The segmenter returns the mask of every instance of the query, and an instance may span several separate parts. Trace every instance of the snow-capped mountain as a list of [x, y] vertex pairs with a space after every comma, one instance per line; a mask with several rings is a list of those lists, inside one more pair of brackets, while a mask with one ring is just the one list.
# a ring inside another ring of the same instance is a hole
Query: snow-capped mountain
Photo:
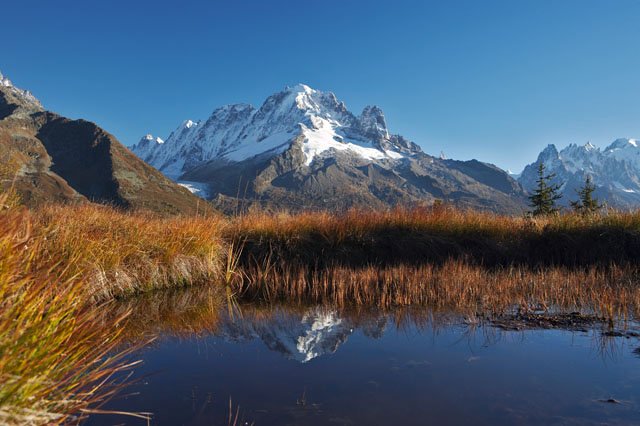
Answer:
[[640, 143], [634, 139], [621, 138], [616, 140], [611, 144], [602, 150], [590, 143], [583, 145], [570, 144], [559, 152], [554, 145], [549, 145], [540, 153], [536, 162], [526, 166], [518, 180], [526, 190], [531, 191], [536, 185], [538, 163], [545, 163], [547, 173], [556, 173], [555, 182], [561, 185], [563, 197], [561, 204], [568, 205], [571, 200], [577, 199], [576, 190], [582, 186], [588, 175], [596, 186], [596, 196], [610, 205], [619, 208], [631, 208], [640, 206]]
[[186, 120], [164, 141], [151, 135], [146, 136], [131, 149], [139, 156], [174, 180], [209, 184], [207, 192], [220, 204], [241, 194], [255, 202], [290, 208], [348, 207], [352, 205], [385, 206], [402, 203], [430, 202], [437, 198], [457, 202], [463, 205], [503, 211], [519, 208], [521, 189], [507, 174], [493, 166], [478, 162], [454, 162], [433, 157], [424, 153], [419, 146], [398, 135], [390, 134], [382, 109], [369, 105], [358, 115], [353, 114], [333, 93], [315, 90], [300, 83], [268, 97], [259, 109], [243, 103], [217, 108], [206, 121]]
[[186, 120], [168, 137], [166, 143], [150, 135], [145, 136], [133, 149], [140, 157], [172, 178], [177, 178], [197, 166], [210, 160], [217, 159], [237, 162], [266, 153], [279, 153], [290, 147], [297, 137], [302, 136], [301, 146], [305, 165], [310, 166], [314, 160], [319, 159], [333, 151], [347, 151], [364, 159], [397, 159], [415, 152], [420, 152], [420, 148], [399, 138], [393, 138], [389, 135], [383, 113], [377, 106], [367, 106], [359, 117], [354, 116], [333, 94], [316, 91], [301, 83], [269, 97], [259, 110], [247, 104], [229, 105], [216, 109], [206, 122]]
[[35, 110], [43, 110], [42, 106], [40, 102], [30, 91], [21, 89], [14, 86], [12, 82], [0, 72], [0, 87], [3, 87], [5, 91], [9, 92], [16, 98], [20, 100], [24, 103], [30, 106]]
[[165, 142], [161, 138], [157, 137], [153, 137], [152, 135], [148, 134], [141, 139], [137, 145], [137, 156], [143, 157], [151, 154], [154, 150], [156, 144], [162, 144]]

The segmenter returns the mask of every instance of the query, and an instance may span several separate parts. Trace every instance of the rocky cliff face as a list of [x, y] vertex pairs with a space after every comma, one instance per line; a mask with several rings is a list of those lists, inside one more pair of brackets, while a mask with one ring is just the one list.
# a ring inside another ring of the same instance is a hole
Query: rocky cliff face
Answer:
[[556, 175], [554, 181], [561, 186], [563, 197], [560, 201], [562, 205], [568, 205], [571, 200], [577, 199], [576, 191], [583, 185], [586, 177], [590, 176], [597, 189], [595, 194], [600, 200], [605, 201], [611, 206], [624, 209], [640, 207], [640, 146], [636, 139], [618, 139], [602, 150], [589, 143], [582, 145], [571, 144], [560, 151], [553, 145], [549, 145], [539, 155], [537, 160], [526, 167], [519, 178], [519, 182], [529, 191], [536, 187], [537, 171], [539, 163], [545, 163], [547, 173], [552, 173]]
[[355, 206], [377, 208], [428, 203], [438, 199], [454, 203], [460, 206], [509, 213], [519, 213], [524, 207], [524, 196], [519, 184], [497, 167], [476, 161], [460, 162], [439, 159], [424, 153], [419, 146], [398, 135], [390, 134], [382, 109], [368, 105], [359, 116], [351, 113], [334, 94], [317, 91], [305, 85], [298, 85], [269, 96], [259, 109], [246, 104], [229, 105], [216, 109], [206, 121], [185, 121], [164, 141], [149, 134], [131, 149], [143, 159], [173, 179], [206, 185], [209, 196], [219, 206], [225, 209], [237, 208], [238, 203], [296, 210], [307, 209], [343, 209]]
[[14, 187], [25, 204], [33, 206], [48, 202], [76, 203], [89, 201], [114, 205], [125, 208], [149, 209], [161, 213], [188, 213], [196, 210], [199, 202], [190, 192], [171, 181], [139, 159], [111, 135], [93, 123], [83, 120], [72, 120], [45, 110], [37, 99], [27, 91], [17, 88], [6, 78], [0, 75], [0, 184], [3, 189]]

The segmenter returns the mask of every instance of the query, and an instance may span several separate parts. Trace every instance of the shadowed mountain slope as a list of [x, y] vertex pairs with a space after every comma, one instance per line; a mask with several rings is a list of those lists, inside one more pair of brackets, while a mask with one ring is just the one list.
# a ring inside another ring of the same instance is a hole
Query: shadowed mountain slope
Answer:
[[0, 176], [2, 188], [7, 189], [13, 186], [24, 204], [32, 207], [47, 202], [77, 203], [89, 201], [133, 209], [147, 209], [163, 214], [192, 213], [205, 204], [186, 189], [173, 182], [135, 156], [112, 135], [91, 122], [83, 120], [72, 120], [45, 110], [37, 99], [28, 92], [17, 88], [0, 74]]

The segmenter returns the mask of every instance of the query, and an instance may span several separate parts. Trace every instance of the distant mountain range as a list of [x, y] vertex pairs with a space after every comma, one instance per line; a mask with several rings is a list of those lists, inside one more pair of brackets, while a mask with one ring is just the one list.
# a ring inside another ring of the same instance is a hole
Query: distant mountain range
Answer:
[[138, 156], [170, 177], [188, 186], [224, 210], [234, 210], [240, 202], [278, 209], [327, 209], [341, 210], [351, 207], [383, 208], [398, 205], [432, 204], [436, 199], [452, 203], [461, 207], [519, 214], [525, 207], [525, 195], [519, 184], [504, 171], [495, 166], [477, 161], [459, 161], [442, 159], [424, 153], [419, 146], [401, 136], [390, 133], [382, 110], [375, 106], [367, 106], [360, 115], [353, 114], [333, 93], [318, 91], [301, 84], [269, 96], [259, 108], [244, 104], [228, 105], [217, 109], [204, 121], [186, 120], [165, 140], [149, 135], [142, 138], [132, 149]]
[[625, 209], [640, 207], [640, 143], [633, 139], [618, 139], [602, 150], [589, 143], [582, 146], [572, 144], [559, 151], [551, 144], [518, 175], [512, 175], [493, 165], [474, 160], [460, 161], [438, 158], [425, 153], [419, 146], [401, 136], [390, 133], [382, 110], [376, 106], [368, 106], [358, 115], [353, 114], [333, 93], [318, 91], [301, 84], [269, 96], [258, 109], [244, 103], [217, 108], [206, 121], [185, 121], [165, 140], [148, 134], [129, 150], [96, 124], [83, 120], [72, 120], [46, 110], [30, 92], [18, 88], [0, 73], [0, 188], [15, 187], [25, 205], [34, 206], [50, 201], [73, 203], [92, 201], [133, 209], [142, 208], [164, 213], [191, 213], [203, 205], [191, 192], [211, 201], [217, 208], [228, 212], [253, 205], [278, 210], [329, 209], [339, 211], [351, 207], [382, 208], [428, 204], [441, 200], [461, 207], [516, 214], [527, 210], [527, 192], [534, 190], [538, 164], [542, 162], [561, 187], [564, 205], [577, 198], [576, 192], [589, 175], [596, 186], [596, 196], [614, 207]]
[[96, 202], [134, 209], [141, 208], [168, 214], [194, 212], [203, 203], [189, 191], [176, 184], [142, 161], [112, 136], [92, 122], [69, 119], [45, 110], [41, 104], [30, 92], [15, 87], [9, 79], [0, 74], [0, 188], [6, 190], [11, 187], [17, 191], [23, 203], [31, 207], [50, 201], [66, 203]]
[[547, 146], [539, 155], [535, 162], [525, 167], [518, 180], [526, 190], [530, 191], [535, 187], [538, 176], [538, 165], [543, 162], [547, 172], [556, 174], [554, 181], [561, 186], [561, 190], [563, 197], [559, 202], [566, 207], [573, 200], [577, 199], [576, 191], [584, 184], [586, 177], [590, 176], [596, 187], [595, 196], [613, 207], [624, 209], [637, 208], [640, 204], [640, 143], [634, 139], [618, 139], [602, 150], [589, 143], [582, 145], [571, 144], [560, 151], [553, 145]]

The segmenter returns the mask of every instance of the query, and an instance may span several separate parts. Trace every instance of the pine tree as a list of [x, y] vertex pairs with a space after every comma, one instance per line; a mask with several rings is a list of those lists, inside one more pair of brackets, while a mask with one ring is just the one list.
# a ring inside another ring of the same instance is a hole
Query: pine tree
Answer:
[[590, 214], [595, 213], [603, 207], [603, 205], [599, 203], [598, 199], [594, 198], [593, 194], [596, 188], [592, 181], [590, 176], [587, 175], [584, 185], [581, 189], [576, 191], [580, 199], [576, 201], [571, 201], [571, 205], [574, 210], [583, 214]]
[[541, 162], [538, 167], [538, 179], [536, 180], [537, 186], [533, 193], [529, 198], [533, 209], [530, 213], [534, 216], [547, 215], [558, 213], [559, 209], [556, 205], [556, 201], [560, 199], [563, 196], [559, 193], [560, 185], [552, 184], [551, 181], [556, 175], [552, 173], [545, 176], [545, 165]]

